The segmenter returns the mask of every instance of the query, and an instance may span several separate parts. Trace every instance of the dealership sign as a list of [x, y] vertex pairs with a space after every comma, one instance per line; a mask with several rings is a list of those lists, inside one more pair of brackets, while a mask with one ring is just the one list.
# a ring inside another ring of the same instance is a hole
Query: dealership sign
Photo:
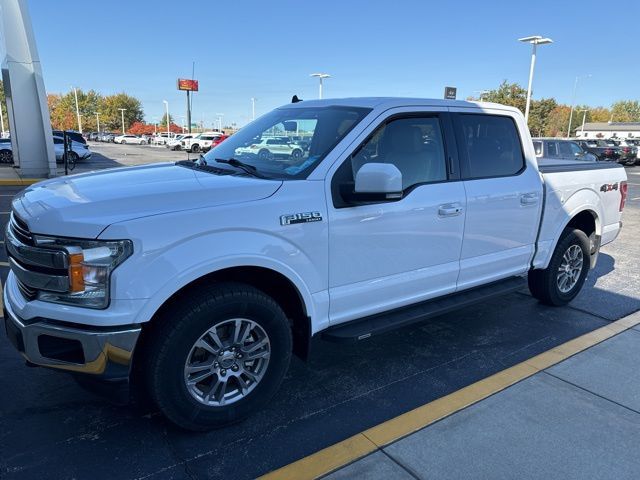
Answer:
[[189, 91], [198, 91], [198, 82], [197, 80], [187, 79], [178, 79], [177, 83], [178, 87], [178, 90]]

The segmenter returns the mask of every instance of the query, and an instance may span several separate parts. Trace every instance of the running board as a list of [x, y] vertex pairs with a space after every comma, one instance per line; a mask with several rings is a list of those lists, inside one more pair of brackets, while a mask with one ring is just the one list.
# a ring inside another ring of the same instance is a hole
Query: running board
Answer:
[[399, 308], [394, 310], [347, 322], [329, 328], [322, 333], [322, 338], [332, 342], [345, 343], [358, 341], [402, 327], [423, 321], [427, 319], [478, 303], [494, 297], [501, 296], [519, 290], [527, 285], [526, 277], [512, 277], [507, 279], [455, 293], [416, 304]]

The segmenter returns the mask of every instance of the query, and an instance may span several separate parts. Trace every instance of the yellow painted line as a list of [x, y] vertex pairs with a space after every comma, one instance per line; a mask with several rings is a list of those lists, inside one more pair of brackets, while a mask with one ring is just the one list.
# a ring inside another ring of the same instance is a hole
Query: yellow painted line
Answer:
[[505, 389], [535, 374], [620, 333], [640, 324], [640, 312], [631, 315], [576, 338], [511, 367], [461, 389], [368, 429], [340, 442], [260, 477], [263, 480], [312, 480], [328, 474], [400, 439], [432, 424]]
[[34, 179], [26, 178], [24, 179], [0, 179], [0, 186], [24, 186], [31, 185], [38, 182], [45, 180], [46, 179]]

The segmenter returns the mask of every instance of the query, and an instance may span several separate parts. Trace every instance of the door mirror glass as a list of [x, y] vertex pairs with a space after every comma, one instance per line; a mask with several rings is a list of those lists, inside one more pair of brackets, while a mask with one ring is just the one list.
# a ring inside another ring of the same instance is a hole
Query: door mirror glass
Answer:
[[379, 163], [366, 163], [357, 171], [355, 179], [355, 187], [354, 189], [356, 193], [375, 194], [380, 194], [389, 199], [396, 199], [402, 197], [402, 174], [398, 168], [393, 164]]

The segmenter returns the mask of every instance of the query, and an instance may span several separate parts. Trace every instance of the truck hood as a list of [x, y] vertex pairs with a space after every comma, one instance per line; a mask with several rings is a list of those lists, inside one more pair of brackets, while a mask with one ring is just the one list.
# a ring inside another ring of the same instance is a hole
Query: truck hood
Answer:
[[258, 200], [273, 195], [283, 182], [235, 175], [219, 175], [198, 171], [168, 163], [161, 163], [139, 167], [126, 167], [48, 180], [34, 185], [25, 190], [14, 199], [12, 206], [19, 217], [26, 222], [31, 232], [50, 235], [84, 238], [95, 238], [111, 224], [143, 217], [185, 210]]

